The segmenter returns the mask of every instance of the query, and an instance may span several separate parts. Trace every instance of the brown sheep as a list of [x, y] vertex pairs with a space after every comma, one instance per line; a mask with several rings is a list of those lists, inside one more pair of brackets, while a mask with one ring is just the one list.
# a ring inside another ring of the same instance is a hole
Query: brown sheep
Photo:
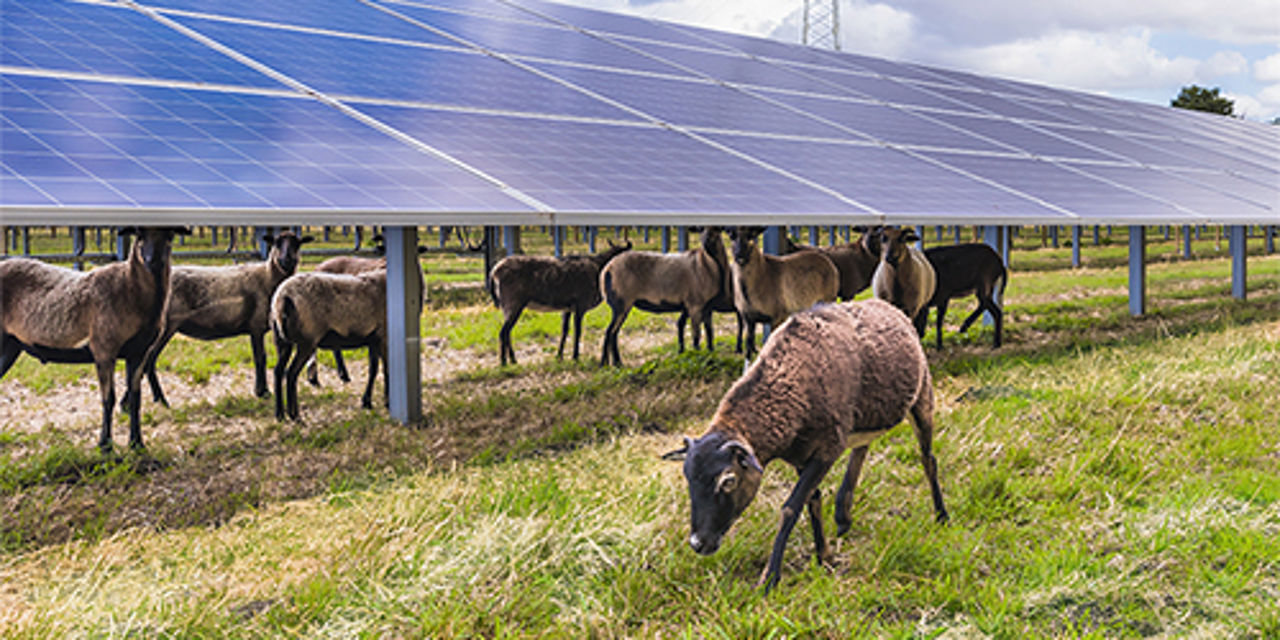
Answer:
[[500, 365], [515, 364], [516, 360], [511, 340], [511, 330], [526, 307], [538, 311], [562, 311], [562, 329], [557, 356], [562, 359], [571, 316], [574, 321], [573, 359], [578, 360], [580, 353], [581, 327], [583, 316], [602, 302], [599, 280], [601, 269], [618, 255], [631, 249], [632, 243], [628, 241], [623, 245], [616, 245], [610, 241], [608, 249], [594, 255], [560, 257], [516, 255], [506, 257], [495, 265], [486, 279], [486, 287], [494, 303], [504, 313], [504, 322], [499, 331], [500, 345]]
[[267, 260], [255, 263], [225, 266], [173, 266], [170, 278], [171, 296], [166, 318], [166, 328], [159, 338], [157, 348], [144, 367], [154, 400], [168, 407], [156, 373], [156, 358], [176, 332], [201, 340], [214, 340], [248, 334], [251, 343], [254, 368], [254, 392], [257, 397], [264, 398], [268, 395], [264, 338], [269, 329], [268, 320], [271, 298], [276, 288], [297, 270], [300, 246], [314, 240], [311, 236], [298, 237], [290, 230], [276, 235], [266, 235], [263, 240], [271, 246]]
[[900, 228], [888, 227], [880, 231], [881, 258], [872, 279], [872, 287], [875, 297], [893, 304], [912, 320], [918, 335], [922, 337], [927, 319], [927, 306], [936, 289], [936, 273], [924, 253], [912, 244], [920, 240], [914, 230], [908, 227]]
[[911, 415], [938, 523], [949, 519], [937, 478], [937, 464], [932, 452], [933, 398], [929, 369], [921, 346], [904, 316], [882, 301], [870, 301], [823, 305], [795, 315], [775, 331], [758, 358], [721, 400], [706, 432], [696, 440], [686, 437], [683, 448], [664, 455], [666, 459], [682, 459], [691, 501], [691, 547], [701, 555], [714, 554], [727, 530], [754, 498], [766, 465], [777, 457], [796, 468], [800, 477], [782, 508], [782, 522], [760, 582], [768, 591], [777, 583], [786, 542], [803, 508], [808, 507], [818, 562], [830, 561], [821, 520], [819, 483], [847, 447], [852, 449], [846, 472], [836, 496], [835, 518], [838, 536], [847, 533], [851, 525], [850, 503], [869, 444]]
[[608, 263], [601, 271], [600, 286], [602, 295], [613, 313], [602, 344], [601, 366], [621, 364], [617, 341], [621, 327], [632, 307], [655, 313], [681, 312], [677, 328], [679, 351], [684, 351], [684, 321], [692, 318], [694, 348], [700, 347], [699, 326], [705, 329], [708, 350], [713, 349], [713, 333], [711, 323], [712, 303], [724, 287], [723, 262], [724, 249], [719, 227], [708, 227], [702, 231], [702, 247], [675, 254], [633, 251], [622, 254]]
[[102, 418], [98, 447], [105, 453], [112, 449], [111, 427], [116, 398], [114, 383], [115, 360], [122, 358], [126, 361], [126, 394], [130, 424], [129, 445], [136, 450], [144, 447], [140, 431], [140, 385], [143, 363], [152, 355], [165, 328], [165, 308], [168, 303], [172, 236], [190, 232], [177, 227], [145, 228], [126, 227], [118, 233], [138, 235], [126, 261], [110, 264], [83, 273], [21, 257], [0, 261], [0, 317], [4, 326], [0, 349], [0, 379], [6, 374], [23, 350], [43, 362], [94, 363], [102, 402]]
[[[372, 408], [372, 391], [378, 370], [379, 358], [386, 362], [387, 339], [386, 283], [387, 272], [383, 269], [354, 275], [311, 272], [296, 274], [280, 285], [272, 299], [270, 321], [277, 352], [274, 380], [277, 419], [299, 419], [297, 396], [297, 380], [302, 369], [317, 348], [339, 349], [367, 348], [370, 362], [367, 383], [361, 402], [363, 408]], [[387, 378], [384, 371], [384, 392]]]
[[746, 325], [746, 354], [749, 359], [755, 352], [755, 324], [765, 322], [776, 328], [794, 313], [808, 308], [818, 302], [831, 302], [837, 298], [840, 277], [836, 268], [826, 256], [817, 251], [800, 251], [784, 256], [765, 255], [756, 242], [764, 227], [738, 227], [729, 230], [732, 246], [731, 270], [735, 304]]
[[854, 242], [832, 246], [818, 247], [792, 242], [788, 253], [806, 250], [818, 250], [829, 259], [837, 269], [839, 276], [838, 298], [843, 301], [852, 300], [856, 295], [870, 286], [873, 274], [880, 260], [878, 239], [879, 227], [869, 230], [864, 230], [860, 239]]

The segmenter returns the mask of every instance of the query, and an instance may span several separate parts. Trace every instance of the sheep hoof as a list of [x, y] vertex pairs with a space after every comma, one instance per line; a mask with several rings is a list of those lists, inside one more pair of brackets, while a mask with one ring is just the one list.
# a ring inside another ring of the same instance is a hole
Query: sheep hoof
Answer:
[[307, 382], [314, 388], [319, 388], [320, 384], [317, 376], [316, 378], [308, 378]]

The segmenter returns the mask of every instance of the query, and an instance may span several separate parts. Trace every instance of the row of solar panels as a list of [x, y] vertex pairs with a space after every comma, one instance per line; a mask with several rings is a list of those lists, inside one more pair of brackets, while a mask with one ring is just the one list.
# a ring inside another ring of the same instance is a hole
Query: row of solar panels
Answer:
[[7, 219], [37, 222], [86, 212], [136, 221], [139, 210], [207, 220], [211, 209], [224, 220], [318, 220], [361, 214], [370, 222], [395, 223], [395, 216], [490, 223], [546, 221], [601, 222], [621, 214], [631, 221], [774, 221], [778, 215], [802, 216], [808, 222], [1275, 222], [1280, 219], [1280, 134], [1266, 125], [604, 13], [533, 0], [352, 0], [225, 1], [160, 0], [142, 5], [4, 0], [0, 69], [0, 203]]

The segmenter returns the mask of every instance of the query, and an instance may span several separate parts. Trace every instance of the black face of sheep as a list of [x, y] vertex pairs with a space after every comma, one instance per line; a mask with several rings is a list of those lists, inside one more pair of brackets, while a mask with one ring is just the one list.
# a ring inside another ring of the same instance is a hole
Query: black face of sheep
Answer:
[[313, 237], [309, 235], [300, 238], [291, 231], [286, 231], [277, 236], [269, 235], [264, 236], [264, 240], [273, 247], [270, 258], [285, 274], [291, 274], [295, 272], [299, 263], [299, 253], [301, 245], [315, 241]]
[[732, 241], [732, 257], [740, 265], [746, 265], [754, 252], [757, 238], [765, 231], [765, 227], [737, 227], [728, 229], [729, 236]]
[[911, 244], [920, 241], [918, 236], [912, 228], [885, 228], [880, 231], [880, 252], [884, 261], [892, 266], [897, 267], [900, 261], [906, 257]]
[[139, 227], [129, 226], [120, 228], [117, 233], [121, 236], [131, 235], [138, 236], [139, 250], [143, 263], [152, 274], [160, 274], [169, 264], [172, 237], [176, 235], [190, 235], [191, 229], [184, 227]]
[[753, 499], [759, 487], [763, 469], [756, 457], [743, 443], [729, 439], [718, 433], [713, 433], [696, 440], [686, 437], [684, 448], [666, 454], [664, 458], [673, 460], [684, 459], [683, 470], [688, 483], [691, 505], [691, 531], [688, 541], [693, 550], [702, 555], [711, 555], [717, 550], [724, 535]]

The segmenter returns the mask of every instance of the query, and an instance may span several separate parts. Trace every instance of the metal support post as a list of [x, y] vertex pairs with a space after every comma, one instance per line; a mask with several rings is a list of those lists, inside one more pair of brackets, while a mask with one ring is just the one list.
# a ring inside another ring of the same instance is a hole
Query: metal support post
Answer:
[[689, 250], [689, 234], [688, 227], [683, 225], [678, 227], [676, 235], [677, 239], [677, 250], [682, 252]]
[[1247, 293], [1247, 238], [1246, 227], [1242, 225], [1233, 225], [1228, 228], [1232, 270], [1232, 297], [1242, 300], [1246, 299]]
[[954, 244], [961, 244], [963, 240], [962, 235], [962, 228], [960, 225], [956, 225], [953, 227], [954, 237]]
[[1100, 243], [1100, 225], [1093, 225], [1093, 244], [1097, 247]]
[[1051, 246], [1055, 249], [1059, 247], [1059, 227], [1055, 224], [1048, 227]]
[[587, 230], [588, 248], [590, 253], [596, 253], [596, 244], [598, 233], [598, 228], [595, 226], [588, 226]]
[[1275, 233], [1276, 229], [1275, 225], [1267, 225], [1265, 228], [1265, 252], [1269, 255], [1275, 253]]
[[[994, 249], [1001, 257], [1007, 268], [1008, 262], [1008, 258], [1004, 242], [1002, 236], [1003, 227], [996, 225], [982, 226], [983, 242]], [[992, 326], [995, 322], [989, 312], [984, 312], [983, 317], [984, 326]], [[995, 292], [997, 296], [996, 303], [1000, 306], [1003, 301], [999, 299], [999, 292]]]
[[809, 226], [809, 244], [815, 247], [819, 245], [819, 231], [817, 226]]
[[1193, 255], [1192, 246], [1192, 229], [1190, 225], [1183, 225], [1182, 229], [1183, 251], [1182, 251], [1184, 259], [1191, 259]]
[[390, 416], [402, 424], [416, 424], [422, 422], [422, 406], [420, 350], [421, 278], [417, 249], [418, 244], [417, 227], [386, 227], [384, 231], [387, 265], [387, 357], [386, 368]]
[[1072, 232], [1072, 268], [1078, 268], [1081, 266], [1081, 250], [1082, 228], [1078, 225], [1071, 226]]
[[670, 226], [663, 226], [661, 232], [661, 251], [664, 253], [669, 253], [671, 248], [671, 230]]
[[561, 258], [564, 254], [564, 246], [565, 228], [562, 226], [552, 226], [551, 230], [554, 246], [554, 255]]
[[130, 246], [130, 242], [128, 238], [122, 234], [116, 233], [115, 242], [115, 259], [122, 262], [127, 260], [129, 256]]
[[1145, 228], [1140, 225], [1131, 225], [1129, 229], [1129, 311], [1132, 316], [1141, 316], [1145, 314], [1146, 306], [1146, 283], [1145, 278], [1146, 272], [1145, 265], [1146, 251]]
[[517, 252], [518, 242], [519, 242], [517, 234], [518, 229], [516, 226], [508, 225], [503, 227], [503, 244], [505, 248], [506, 255], [513, 255]]
[[76, 226], [71, 228], [71, 232], [73, 249], [73, 254], [77, 257], [74, 261], [74, 268], [77, 270], [84, 270], [84, 262], [78, 257], [83, 256], [85, 249], [85, 231], [83, 227]]
[[915, 229], [916, 235], [918, 239], [915, 245], [918, 250], [923, 251], [924, 249], [924, 241], [925, 233], [923, 225], [916, 225]]

